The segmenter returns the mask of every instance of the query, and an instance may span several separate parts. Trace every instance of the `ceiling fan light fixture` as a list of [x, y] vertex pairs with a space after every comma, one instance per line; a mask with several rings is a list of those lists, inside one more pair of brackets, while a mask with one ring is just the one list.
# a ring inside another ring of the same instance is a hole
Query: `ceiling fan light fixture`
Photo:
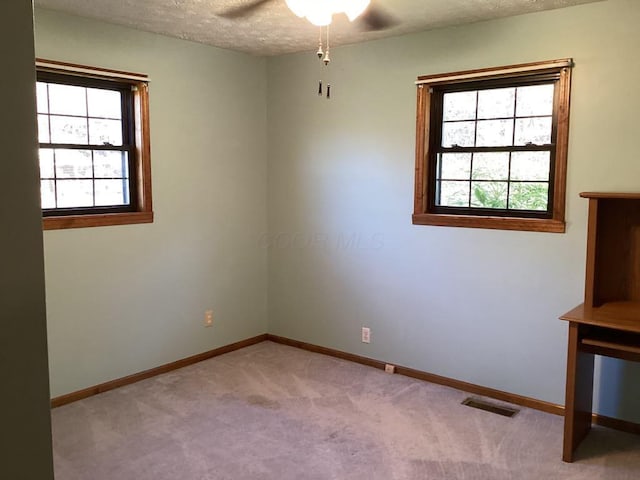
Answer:
[[316, 26], [325, 26], [331, 23], [333, 15], [344, 12], [351, 21], [355, 20], [368, 6], [371, 0], [325, 0], [321, 1], [317, 0], [285, 0], [288, 7], [296, 16], [307, 19], [311, 23]]

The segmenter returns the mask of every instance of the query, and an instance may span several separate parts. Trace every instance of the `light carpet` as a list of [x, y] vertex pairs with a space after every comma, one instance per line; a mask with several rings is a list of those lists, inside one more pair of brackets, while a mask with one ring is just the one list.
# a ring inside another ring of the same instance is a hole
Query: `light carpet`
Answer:
[[380, 370], [270, 342], [265, 342], [52, 410], [56, 480], [459, 480], [550, 480], [573, 479], [637, 480], [640, 476], [640, 437], [596, 427], [579, 449], [576, 463], [566, 464], [561, 461], [563, 418], [524, 408], [513, 419], [461, 405], [466, 393], [398, 375], [386, 374]]

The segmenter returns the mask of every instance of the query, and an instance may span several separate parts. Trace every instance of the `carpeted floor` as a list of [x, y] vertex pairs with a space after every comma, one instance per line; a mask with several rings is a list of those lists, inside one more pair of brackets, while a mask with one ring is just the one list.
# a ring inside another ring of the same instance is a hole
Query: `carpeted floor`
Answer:
[[263, 343], [62, 407], [52, 411], [56, 480], [412, 480], [511, 480], [515, 479], [548, 480], [575, 479], [637, 480], [640, 476], [640, 437], [596, 427], [578, 451], [578, 461], [572, 465], [561, 462], [562, 418], [524, 408], [513, 419], [460, 405], [466, 393], [336, 359], [268, 342]]

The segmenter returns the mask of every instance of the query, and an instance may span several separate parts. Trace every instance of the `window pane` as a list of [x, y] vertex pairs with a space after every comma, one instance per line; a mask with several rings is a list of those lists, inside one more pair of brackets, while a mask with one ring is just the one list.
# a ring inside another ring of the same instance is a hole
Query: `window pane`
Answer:
[[57, 206], [60, 208], [68, 208], [93, 206], [93, 180], [57, 180]]
[[478, 208], [503, 209], [507, 209], [507, 182], [473, 182], [472, 185], [471, 206]]
[[41, 208], [55, 208], [55, 180], [41, 180]]
[[55, 161], [57, 178], [92, 178], [92, 170], [91, 151], [85, 150], [71, 150], [55, 149]]
[[551, 117], [542, 117], [540, 118], [534, 118], [516, 119], [515, 132], [515, 145], [526, 145], [527, 143], [531, 143], [537, 145], [551, 144], [551, 139], [552, 121]]
[[38, 137], [40, 143], [50, 143], [49, 130], [49, 119], [48, 115], [38, 114]]
[[47, 84], [42, 82], [37, 82], [36, 87], [37, 111], [39, 113], [48, 113], [48, 101]]
[[121, 119], [121, 93], [118, 91], [88, 88], [87, 90], [88, 108], [88, 115], [91, 117], [95, 117], [117, 119]]
[[517, 99], [516, 116], [520, 117], [525, 116], [548, 115], [552, 115], [553, 107], [554, 84], [548, 84], [546, 85], [541, 85], [522, 87], [517, 88]]
[[120, 120], [89, 119], [89, 134], [90, 132], [89, 140], [91, 145], [103, 145], [107, 144], [112, 145], [122, 145], [122, 124]]
[[438, 173], [439, 171], [439, 179], [452, 180], [467, 180], [470, 178], [471, 164], [471, 153], [446, 153], [440, 155], [439, 160]]
[[511, 180], [539, 180], [548, 181], [550, 170], [550, 152], [546, 151], [530, 152], [513, 152], [511, 159]]
[[125, 205], [129, 204], [128, 185], [128, 180], [95, 180], [95, 202], [96, 206]]
[[477, 118], [482, 119], [513, 117], [514, 113], [515, 99], [515, 88], [500, 88], [502, 89], [483, 90], [478, 92], [478, 111]]
[[81, 144], [88, 144], [87, 127], [87, 123], [86, 118], [69, 117], [59, 116], [50, 116], [51, 128], [51, 142], [54, 143]]
[[50, 113], [57, 114], [87, 116], [86, 101], [86, 88], [78, 86], [65, 85], [49, 83], [49, 103]]
[[441, 181], [440, 184], [440, 200], [438, 204], [439, 206], [460, 207], [469, 207], [469, 181]]
[[128, 169], [128, 153], [119, 151], [94, 151], [94, 176], [97, 178], [128, 178], [129, 174]]
[[473, 171], [472, 178], [478, 180], [508, 180], [509, 176], [509, 152], [493, 152], [491, 153], [475, 153], [473, 156]]
[[442, 147], [463, 146], [474, 146], [475, 136], [475, 122], [445, 122], [443, 125], [442, 140]]
[[510, 186], [509, 207], [511, 209], [547, 211], [548, 203], [548, 183], [541, 182], [539, 183], [526, 183], [512, 182]]
[[475, 119], [476, 111], [476, 91], [472, 91], [470, 92], [465, 92], [445, 93], [443, 96], [443, 120], [447, 121], [454, 120], [468, 120]]
[[477, 126], [477, 137], [476, 146], [508, 146], [512, 145], [513, 139], [513, 120], [509, 119], [510, 120], [488, 120], [478, 121]]
[[52, 149], [39, 149], [40, 178], [54, 178], [54, 155]]

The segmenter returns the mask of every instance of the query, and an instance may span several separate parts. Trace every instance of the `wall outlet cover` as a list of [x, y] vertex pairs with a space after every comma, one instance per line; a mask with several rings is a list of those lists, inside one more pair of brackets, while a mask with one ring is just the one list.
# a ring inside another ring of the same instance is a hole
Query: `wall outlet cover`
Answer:
[[370, 343], [371, 337], [370, 327], [362, 327], [362, 342], [365, 343]]

